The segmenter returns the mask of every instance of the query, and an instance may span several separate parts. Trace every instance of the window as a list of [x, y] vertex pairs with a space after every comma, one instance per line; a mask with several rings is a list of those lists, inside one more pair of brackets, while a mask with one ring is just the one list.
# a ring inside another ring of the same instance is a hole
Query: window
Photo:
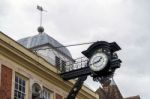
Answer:
[[59, 57], [55, 56], [55, 63], [57, 68], [62, 71], [65, 71], [66, 63], [65, 61], [60, 59]]
[[50, 91], [46, 88], [44, 88], [43, 91], [43, 98], [41, 99], [51, 99], [50, 96], [51, 98], [50, 94]]
[[62, 60], [61, 59], [62, 71], [65, 72], [66, 62]]
[[55, 64], [58, 69], [60, 69], [60, 58], [56, 56], [55, 57]]
[[14, 95], [14, 99], [25, 99], [25, 94], [26, 96], [25, 90], [26, 82], [24, 78], [23, 80], [23, 77], [16, 75], [15, 78], [15, 82]]
[[62, 60], [61, 63], [64, 68], [66, 66], [66, 62]]

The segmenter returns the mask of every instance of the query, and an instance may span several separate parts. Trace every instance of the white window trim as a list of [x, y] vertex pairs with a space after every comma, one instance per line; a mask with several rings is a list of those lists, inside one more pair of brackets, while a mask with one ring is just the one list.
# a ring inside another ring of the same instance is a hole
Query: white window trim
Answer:
[[13, 83], [14, 81], [13, 86], [14, 86], [13, 90], [13, 94], [11, 95], [13, 95], [13, 99], [15, 98], [15, 82], [16, 84], [15, 79], [17, 75], [18, 77], [23, 79], [25, 82], [25, 95], [24, 99], [28, 99], [29, 95], [29, 79], [26, 77], [20, 74], [15, 72], [14, 77], [13, 81], [14, 79]]

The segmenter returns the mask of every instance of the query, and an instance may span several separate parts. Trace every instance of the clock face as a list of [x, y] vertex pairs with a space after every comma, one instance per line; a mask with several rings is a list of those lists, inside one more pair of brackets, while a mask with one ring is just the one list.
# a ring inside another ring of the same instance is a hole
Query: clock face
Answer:
[[103, 68], [107, 65], [108, 61], [108, 58], [106, 54], [101, 52], [97, 52], [99, 53], [96, 53], [90, 58], [89, 65], [91, 69], [91, 70], [95, 71], [99, 71], [103, 69], [105, 69]]

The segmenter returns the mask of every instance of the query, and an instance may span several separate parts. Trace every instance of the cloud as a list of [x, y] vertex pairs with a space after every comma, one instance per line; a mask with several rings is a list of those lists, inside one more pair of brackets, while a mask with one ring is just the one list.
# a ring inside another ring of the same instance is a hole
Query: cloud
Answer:
[[[45, 28], [45, 32], [59, 41], [64, 45], [95, 41], [100, 40], [105, 40], [109, 42], [115, 41], [121, 46], [122, 50], [118, 52], [119, 56], [123, 62], [121, 68], [117, 70], [115, 75], [115, 79], [122, 92], [126, 96], [130, 96], [140, 94], [142, 99], [146, 99], [150, 98], [149, 91], [149, 84], [150, 72], [149, 74], [150, 67], [150, 63], [149, 58], [150, 60], [149, 52], [150, 54], [150, 49], [149, 45], [150, 41], [149, 36], [150, 38], [150, 12], [149, 14], [150, 5], [149, 7], [150, 1], [148, 0], [88, 0], [49, 0], [51, 1], [32, 0], [28, 1], [24, 0], [17, 0], [13, 1], [9, 0], [0, 1], [0, 29], [5, 33], [11, 37], [16, 40], [25, 37], [34, 35], [38, 33], [36, 29], [39, 25], [39, 12], [36, 8], [37, 5], [42, 5], [47, 12], [43, 12], [43, 25]], [[75, 58], [82, 56], [81, 51], [85, 50], [90, 45], [84, 45], [86, 46], [70, 47], [69, 49]], [[98, 83], [93, 86], [93, 82], [90, 78], [87, 83], [94, 89], [98, 88]]]
[[150, 91], [149, 86], [148, 86], [150, 82], [149, 76], [144, 75], [146, 76], [141, 75], [143, 76], [131, 74], [126, 73], [128, 74], [122, 74], [115, 76], [115, 79], [119, 87], [119, 88], [123, 94], [125, 98], [126, 97], [133, 96], [133, 95], [137, 95], [139, 94], [141, 98], [142, 99], [147, 99], [149, 96], [148, 92]]

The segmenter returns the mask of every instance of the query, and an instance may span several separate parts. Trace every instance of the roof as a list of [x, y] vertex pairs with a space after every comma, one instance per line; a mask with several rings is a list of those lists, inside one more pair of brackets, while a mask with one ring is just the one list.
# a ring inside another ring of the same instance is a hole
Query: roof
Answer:
[[[37, 47], [47, 44], [48, 44], [55, 48], [56, 47], [58, 47], [63, 46], [63, 45], [50, 36], [45, 33], [40, 33], [37, 35], [21, 39], [17, 41], [19, 43], [25, 47], [28, 48], [32, 48], [30, 49]], [[63, 47], [56, 49], [58, 50], [62, 53], [66, 55], [71, 58], [72, 58], [71, 54], [67, 48]]]
[[140, 99], [140, 96], [138, 94], [137, 96], [127, 97], [129, 98], [123, 98], [126, 99]]

